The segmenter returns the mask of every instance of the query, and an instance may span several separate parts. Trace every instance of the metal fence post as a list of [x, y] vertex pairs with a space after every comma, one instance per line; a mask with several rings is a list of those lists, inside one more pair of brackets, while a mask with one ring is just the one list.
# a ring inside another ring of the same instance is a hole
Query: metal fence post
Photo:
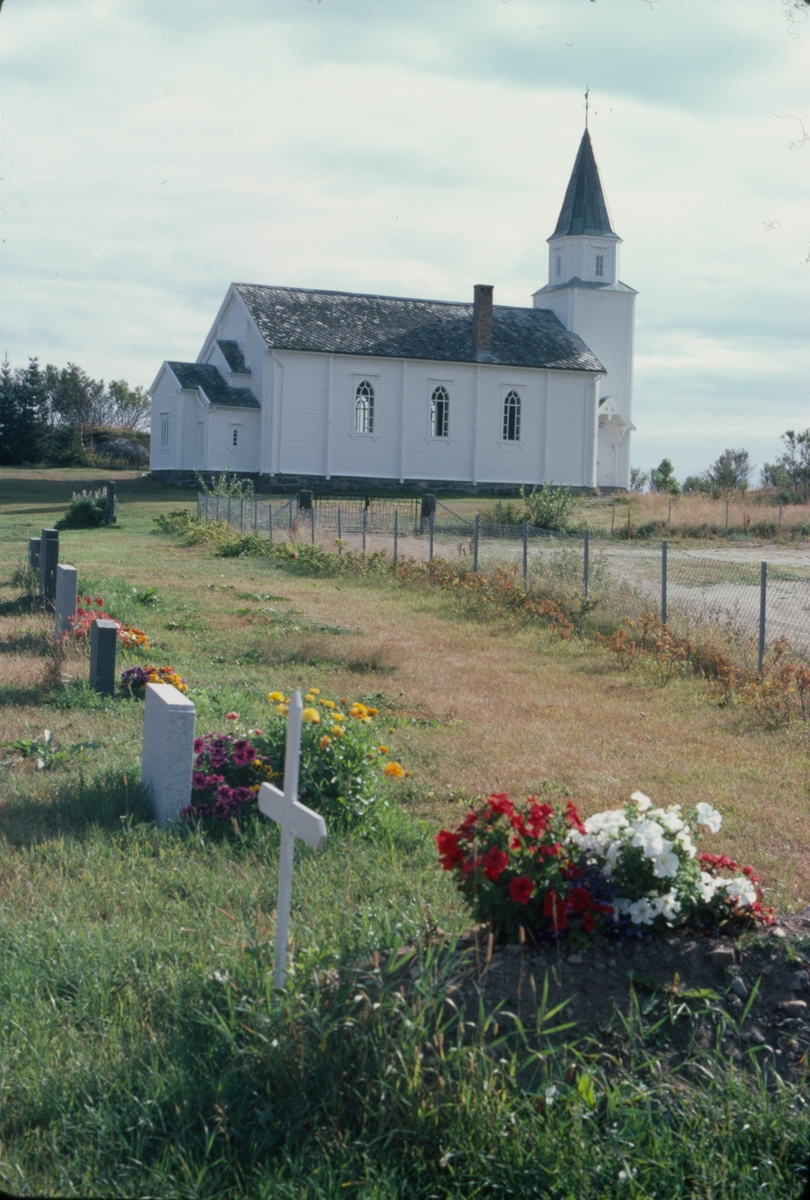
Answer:
[[258, 532], [259, 523], [258, 504], [258, 499], [254, 497], [254, 515], [253, 524], [254, 532]]
[[365, 555], [366, 549], [366, 541], [367, 519], [367, 510], [364, 505], [362, 520], [362, 550]]
[[220, 519], [220, 498], [217, 494], [216, 501], [216, 516], [215, 518], [218, 523]]
[[589, 530], [585, 528], [583, 542], [583, 591], [584, 599], [587, 600], [588, 596], [589, 574]]
[[240, 534], [244, 532], [244, 497], [240, 497]]
[[230, 528], [231, 524], [231, 517], [232, 497], [230, 496], [228, 497], [227, 518], [227, 522]]
[[761, 564], [760, 597], [759, 635], [758, 656], [758, 671], [762, 675], [765, 646], [766, 610], [767, 572], [767, 562], [762, 561]]
[[522, 524], [522, 538], [523, 560], [523, 575], [524, 589], [527, 585], [528, 573], [528, 519], [524, 516]]
[[480, 514], [476, 512], [474, 525], [473, 544], [473, 571], [477, 573], [478, 569], [479, 536], [480, 528]]
[[779, 509], [778, 528], [781, 528], [783, 503], [782, 499], [780, 496], [779, 505]]
[[198, 492], [197, 495], [197, 514], [198, 520], [201, 519], [202, 513], [202, 493]]
[[311, 542], [314, 546], [315, 540], [315, 510], [314, 506], [310, 509], [311, 525]]
[[615, 521], [616, 507], [616, 500], [614, 499], [612, 503], [611, 529], [611, 537], [614, 532]]
[[270, 502], [268, 505], [268, 517], [269, 539], [272, 543], [273, 539], [273, 518], [272, 505]]
[[432, 562], [434, 542], [434, 512], [431, 511], [429, 518], [429, 562]]
[[293, 540], [294, 525], [293, 510], [293, 501], [291, 501], [289, 507], [289, 522], [290, 540]]
[[337, 528], [338, 550], [339, 554], [342, 554], [342, 547], [340, 543], [342, 539], [341, 528], [341, 509], [338, 505], [337, 512]]
[[661, 618], [662, 624], [666, 625], [667, 621], [667, 556], [668, 544], [665, 539], [661, 545]]
[[396, 566], [398, 555], [398, 510], [395, 510], [394, 515], [394, 535], [393, 558], [394, 567]]

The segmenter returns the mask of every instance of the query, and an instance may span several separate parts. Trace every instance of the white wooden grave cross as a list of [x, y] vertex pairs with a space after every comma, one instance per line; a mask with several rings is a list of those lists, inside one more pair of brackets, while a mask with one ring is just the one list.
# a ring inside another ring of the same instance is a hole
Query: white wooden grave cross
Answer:
[[326, 841], [327, 833], [323, 817], [302, 804], [297, 800], [299, 775], [301, 730], [303, 705], [300, 692], [295, 691], [289, 705], [285, 753], [284, 783], [283, 792], [269, 783], [262, 784], [257, 798], [260, 812], [279, 823], [281, 830], [281, 841], [277, 900], [274, 975], [274, 986], [281, 988], [285, 987], [295, 837], [299, 837], [316, 850], [321, 848]]

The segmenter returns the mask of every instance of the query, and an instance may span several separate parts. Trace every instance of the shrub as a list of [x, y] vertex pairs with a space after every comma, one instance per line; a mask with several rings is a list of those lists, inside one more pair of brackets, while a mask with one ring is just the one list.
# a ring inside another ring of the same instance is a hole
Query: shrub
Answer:
[[536, 527], [552, 530], [563, 530], [567, 528], [569, 518], [579, 502], [579, 498], [572, 493], [570, 487], [556, 486], [544, 482], [538, 492], [536, 485], [528, 495], [523, 485], [521, 489], [521, 497], [524, 503], [529, 524]]
[[98, 527], [106, 523], [106, 495], [102, 492], [97, 492], [90, 494], [74, 494], [70, 504], [64, 516], [54, 525], [57, 529]]

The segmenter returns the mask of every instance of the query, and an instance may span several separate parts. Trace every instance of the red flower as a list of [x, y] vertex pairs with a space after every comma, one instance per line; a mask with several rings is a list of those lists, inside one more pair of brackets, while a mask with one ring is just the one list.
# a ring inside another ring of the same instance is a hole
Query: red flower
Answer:
[[508, 858], [505, 852], [497, 847], [491, 847], [482, 857], [480, 861], [484, 868], [485, 877], [491, 882], [496, 882], [508, 864]]
[[582, 926], [585, 932], [592, 933], [595, 927], [595, 919], [592, 911], [589, 910], [585, 912], [582, 918]]
[[543, 914], [546, 918], [550, 919], [554, 932], [561, 932], [566, 928], [567, 922], [567, 914], [565, 904], [554, 889], [550, 889], [546, 894], [544, 901]]
[[529, 816], [526, 825], [529, 835], [535, 838], [540, 837], [545, 831], [549, 819], [553, 814], [553, 809], [551, 805], [547, 804], [538, 804], [536, 801], [532, 800]]
[[464, 860], [464, 855], [458, 845], [458, 835], [445, 830], [440, 830], [435, 837], [436, 844], [439, 851], [441, 865], [443, 870], [451, 870]]
[[527, 876], [520, 876], [512, 879], [509, 884], [510, 899], [515, 903], [528, 904], [534, 891], [535, 886], [532, 880]]
[[96, 597], [95, 600], [95, 604], [100, 607], [103, 607], [104, 602], [102, 597]]
[[488, 798], [488, 803], [491, 813], [496, 814], [503, 814], [510, 818], [514, 816], [514, 808], [512, 804], [508, 799], [505, 792], [500, 794], [492, 795]]
[[239, 720], [239, 714], [234, 711], [232, 711], [225, 714], [225, 720]]
[[569, 800], [566, 805], [566, 818], [571, 826], [583, 835], [587, 833], [585, 826], [580, 817], [575, 805]]
[[459, 836], [463, 837], [469, 834], [477, 824], [478, 820], [478, 815], [475, 811], [471, 811], [467, 815], [458, 830]]
[[555, 842], [552, 846], [547, 846], [541, 843], [537, 848], [538, 854], [542, 857], [554, 857], [559, 856], [562, 851], [562, 848], [559, 842]]
[[588, 891], [583, 887], [578, 886], [573, 888], [569, 894], [568, 901], [569, 910], [574, 914], [578, 914], [589, 911], [593, 905], [592, 897]]
[[520, 837], [527, 837], [528, 835], [523, 815], [518, 813], [513, 813], [510, 819], [510, 824]]
[[563, 871], [563, 875], [566, 881], [573, 882], [580, 878], [581, 872], [575, 865], [571, 864]]
[[89, 595], [85, 595], [84, 598], [84, 602], [89, 605], [92, 604], [92, 597]]

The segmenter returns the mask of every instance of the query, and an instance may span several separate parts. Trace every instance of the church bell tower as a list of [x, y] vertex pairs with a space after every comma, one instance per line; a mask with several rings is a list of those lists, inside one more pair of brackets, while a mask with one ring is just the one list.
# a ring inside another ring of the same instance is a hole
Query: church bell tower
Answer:
[[605, 199], [587, 124], [585, 128], [554, 232], [549, 239], [549, 282], [533, 294], [533, 307], [552, 310], [567, 329], [579, 335], [606, 368], [607, 374], [601, 382], [598, 413], [597, 484], [604, 487], [629, 488], [631, 420], [635, 290], [618, 280], [618, 249], [622, 239], [614, 231]]

